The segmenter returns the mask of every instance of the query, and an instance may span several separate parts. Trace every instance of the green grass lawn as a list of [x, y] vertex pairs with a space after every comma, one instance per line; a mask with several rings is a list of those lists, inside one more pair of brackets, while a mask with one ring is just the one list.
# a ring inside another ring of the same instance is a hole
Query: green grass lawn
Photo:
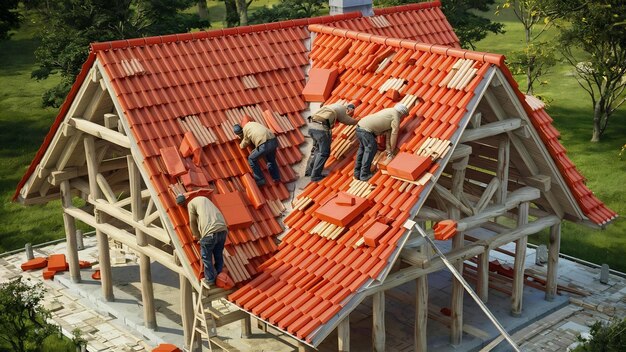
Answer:
[[[548, 74], [541, 79], [548, 84], [536, 86], [534, 93], [546, 98], [550, 103], [548, 111], [561, 135], [561, 142], [566, 148], [569, 156], [587, 179], [587, 184], [597, 197], [620, 215], [626, 213], [626, 157], [622, 161], [618, 156], [620, 149], [626, 142], [626, 106], [624, 106], [612, 117], [612, 121], [599, 143], [590, 143], [593, 117], [590, 97], [577, 83], [570, 66], [563, 60]], [[596, 263], [608, 263], [610, 267], [622, 271], [626, 271], [626, 262], [622, 259], [626, 252], [626, 220], [619, 218], [604, 230], [593, 230], [585, 226], [563, 222], [561, 252]], [[522, 25], [518, 22], [511, 10], [505, 10], [498, 16], [494, 16], [493, 12], [484, 15], [505, 24], [506, 31], [505, 35], [491, 35], [477, 44], [477, 50], [505, 54], [517, 49], [523, 44], [524, 33]], [[547, 232], [531, 237], [531, 242], [538, 244], [547, 242]], [[524, 92], [526, 86], [525, 77], [519, 76], [515, 78]], [[541, 40], [547, 41], [554, 33], [549, 31]]]
[[[0, 195], [2, 202], [0, 213], [0, 252], [20, 248], [27, 242], [38, 243], [64, 237], [59, 201], [52, 202], [44, 206], [25, 207], [9, 201], [18, 182], [32, 160], [56, 114], [56, 109], [41, 109], [41, 93], [57, 83], [58, 78], [54, 77], [44, 81], [36, 81], [29, 78], [34, 66], [34, 50], [38, 44], [33, 38], [33, 28], [28, 23], [8, 41], [0, 41], [0, 173]], [[569, 66], [561, 62], [545, 79], [549, 84], [536, 87], [536, 93], [552, 100], [549, 112], [562, 136], [561, 141], [567, 149], [569, 156], [588, 179], [588, 185], [607, 205], [620, 214], [625, 214], [626, 184], [626, 160], [620, 160], [618, 154], [622, 145], [626, 143], [626, 107], [622, 108], [614, 117], [609, 129], [600, 143], [590, 144], [592, 111], [589, 98], [572, 77]], [[620, 218], [601, 232], [565, 221], [563, 229], [562, 252], [597, 263], [607, 263], [613, 268], [626, 272], [626, 262], [621, 257], [626, 251], [626, 221]], [[495, 19], [506, 24], [506, 35], [492, 35], [477, 44], [477, 50], [506, 54], [521, 45], [523, 36], [522, 28], [510, 13], [505, 12]], [[213, 28], [223, 27], [224, 6], [222, 2], [209, 1], [209, 10]], [[275, 3], [275, 0], [261, 0], [253, 2], [251, 10], [264, 5]], [[545, 233], [533, 238], [534, 243], [545, 242]], [[521, 87], [524, 88], [523, 77], [517, 77]]]

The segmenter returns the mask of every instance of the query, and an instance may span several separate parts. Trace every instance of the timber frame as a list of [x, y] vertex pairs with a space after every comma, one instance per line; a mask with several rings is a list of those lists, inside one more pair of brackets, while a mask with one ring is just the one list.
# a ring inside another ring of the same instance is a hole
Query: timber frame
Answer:
[[[450, 219], [457, 221], [458, 231], [446, 256], [462, 273], [464, 261], [476, 257], [477, 293], [484, 303], [489, 301], [489, 253], [508, 243], [515, 242], [513, 288], [511, 292], [511, 315], [522, 315], [525, 253], [528, 235], [550, 228], [549, 256], [545, 298], [552, 301], [557, 293], [557, 272], [562, 220], [569, 214], [576, 214], [579, 220], [585, 218], [512, 89], [503, 74], [494, 65], [483, 83], [482, 94], [476, 96], [466, 117], [467, 129], [460, 128], [458, 142], [447, 156], [437, 182], [427, 189], [429, 196], [414, 208], [414, 221], [432, 235], [432, 225], [439, 220]], [[103, 299], [110, 301], [115, 299], [112, 286], [109, 241], [113, 240], [138, 253], [145, 327], [157, 329], [150, 265], [153, 259], [179, 275], [182, 320], [186, 344], [190, 346], [194, 293], [200, 290], [198, 279], [188, 263], [177, 259], [183, 248], [142, 165], [143, 159], [123, 114], [124, 110], [112, 95], [112, 87], [101, 64], [96, 60], [51, 144], [36, 170], [20, 191], [20, 201], [25, 204], [41, 203], [61, 198], [68, 249], [70, 276], [76, 282], [81, 282], [75, 236], [77, 220], [94, 228], [97, 234]], [[365, 297], [373, 296], [373, 346], [376, 351], [385, 350], [385, 291], [411, 281], [416, 283], [415, 350], [425, 351], [427, 347], [426, 325], [429, 318], [442, 320], [428, 308], [428, 274], [445, 268], [441, 258], [434, 256], [421, 237], [411, 232], [396, 255], [396, 265], [388, 262], [388, 273], [382, 282], [375, 281], [358, 293], [330, 323], [331, 329], [338, 328], [338, 350], [350, 350], [349, 314]], [[454, 280], [451, 296], [451, 317], [444, 320], [450, 327], [450, 343], [460, 344], [463, 331], [473, 334], [478, 333], [463, 324], [463, 287]], [[479, 240], [466, 235], [467, 231], [478, 228], [490, 230], [493, 236]], [[251, 332], [248, 315], [241, 326], [246, 336]], [[515, 226], [504, 227], [496, 219], [508, 218]], [[75, 206], [77, 197], [83, 200], [84, 206]], [[311, 343], [316, 347], [326, 335]]]

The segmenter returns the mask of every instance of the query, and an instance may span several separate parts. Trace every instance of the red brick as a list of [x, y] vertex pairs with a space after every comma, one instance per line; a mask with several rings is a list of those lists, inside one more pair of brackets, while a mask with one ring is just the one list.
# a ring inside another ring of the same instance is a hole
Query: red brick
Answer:
[[378, 222], [375, 222], [363, 235], [364, 240], [366, 245], [370, 247], [376, 247], [379, 243], [379, 238], [383, 236], [385, 232], [389, 229], [389, 226]]
[[304, 96], [305, 101], [316, 102], [324, 102], [329, 98], [334, 86], [338, 74], [337, 69], [332, 69], [312, 68], [309, 72], [309, 79], [301, 94]]
[[34, 258], [22, 264], [21, 265], [21, 269], [24, 271], [32, 270], [41, 269], [47, 266], [48, 261], [44, 258]]
[[187, 172], [187, 170], [181, 157], [178, 151], [175, 147], [160, 148], [160, 153], [169, 175], [177, 177]]
[[213, 194], [212, 199], [213, 203], [220, 209], [227, 223], [229, 229], [239, 229], [246, 228], [253, 224], [254, 220], [248, 208], [241, 192], [237, 191], [223, 194]]
[[396, 156], [393, 159], [387, 166], [387, 172], [391, 175], [396, 177], [413, 181], [417, 180], [425, 171], [429, 169], [432, 164], [432, 158], [405, 152], [401, 152]]
[[[315, 215], [321, 220], [326, 221], [335, 225], [344, 227], [350, 224], [353, 220], [370, 206], [370, 203], [367, 199], [359, 197], [343, 192], [339, 192], [337, 195], [315, 211]], [[353, 205], [339, 204], [336, 202], [345, 203], [347, 198], [351, 198], [355, 200]]]
[[48, 264], [47, 269], [51, 271], [65, 271], [67, 263], [64, 254], [53, 254], [48, 257]]

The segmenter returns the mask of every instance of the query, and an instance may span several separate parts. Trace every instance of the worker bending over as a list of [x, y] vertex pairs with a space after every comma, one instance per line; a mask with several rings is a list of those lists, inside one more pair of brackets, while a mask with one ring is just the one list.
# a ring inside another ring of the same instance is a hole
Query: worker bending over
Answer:
[[269, 172], [272, 178], [275, 183], [280, 182], [280, 173], [275, 159], [278, 143], [276, 138], [272, 131], [259, 123], [251, 121], [245, 124], [243, 128], [238, 124], [233, 125], [233, 130], [237, 137], [241, 139], [240, 148], [244, 150], [250, 143], [255, 147], [248, 157], [248, 161], [253, 173], [254, 178], [258, 186], [264, 186], [266, 182], [258, 162], [259, 158], [264, 157], [266, 161]]
[[[201, 256], [204, 266], [204, 280], [210, 286], [214, 285], [218, 274], [222, 272], [224, 263], [223, 256], [223, 252], [227, 235], [227, 226], [224, 217], [217, 207], [207, 198], [203, 196], [199, 196], [194, 198], [187, 203], [187, 208], [189, 216], [190, 229], [195, 239], [199, 240], [201, 252]], [[176, 203], [181, 206], [185, 205], [187, 198], [182, 193], [176, 196]]]
[[359, 142], [354, 171], [354, 178], [363, 181], [369, 180], [374, 175], [371, 171], [371, 164], [377, 152], [377, 146], [376, 137], [385, 133], [386, 139], [386, 149], [387, 157], [391, 158], [395, 155], [395, 151], [401, 118], [408, 115], [408, 109], [403, 103], [398, 103], [392, 108], [387, 108], [365, 117], [357, 122], [356, 136]]
[[311, 181], [316, 182], [324, 178], [322, 174], [323, 168], [330, 154], [330, 150], [332, 138], [332, 129], [336, 121], [338, 121], [346, 125], [354, 125], [358, 122], [351, 117], [354, 113], [355, 105], [353, 104], [344, 105], [339, 103], [336, 103], [323, 107], [310, 117], [309, 134], [313, 141], [313, 145], [305, 174], [305, 176], [311, 176]]

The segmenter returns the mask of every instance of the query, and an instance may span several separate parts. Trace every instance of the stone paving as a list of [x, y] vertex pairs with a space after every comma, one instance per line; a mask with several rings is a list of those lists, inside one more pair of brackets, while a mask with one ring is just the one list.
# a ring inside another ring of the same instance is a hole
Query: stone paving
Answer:
[[[112, 244], [112, 256], [113, 270], [115, 302], [103, 302], [99, 283], [90, 277], [94, 269], [81, 270], [82, 283], [76, 284], [71, 281], [67, 272], [55, 276], [54, 280], [42, 280], [41, 270], [23, 273], [19, 266], [25, 259], [24, 252], [0, 257], [0, 283], [19, 275], [37, 281], [43, 281], [48, 291], [44, 305], [52, 311], [52, 318], [68, 336], [74, 328], [79, 328], [88, 342], [88, 351], [148, 351], [160, 343], [166, 342], [183, 346], [178, 287], [178, 276], [156, 263], [152, 263], [152, 270], [158, 328], [154, 331], [143, 327], [139, 272], [135, 256], [118, 249]], [[559, 270], [559, 284], [593, 293], [586, 297], [571, 295], [558, 295], [554, 302], [543, 301], [543, 292], [525, 286], [524, 307], [522, 318], [513, 318], [508, 313], [511, 299], [498, 291], [490, 290], [489, 307], [508, 331], [514, 331], [513, 338], [524, 351], [563, 351], [576, 342], [578, 335], [587, 333], [594, 322], [626, 317], [626, 279], [612, 274], [607, 285], [599, 283], [600, 270], [561, 259]], [[388, 351], [413, 351], [414, 285], [407, 284], [386, 292], [386, 346]], [[465, 303], [465, 323], [477, 328], [480, 336], [465, 333], [460, 347], [448, 344], [448, 329], [442, 317], [428, 320], [428, 342], [430, 351], [474, 351], [486, 346], [498, 333], [466, 294]], [[270, 327], [264, 332], [253, 322], [253, 338], [242, 340], [239, 322], [218, 329], [218, 335], [235, 347], [243, 351], [293, 351], [299, 348], [296, 340]], [[353, 351], [371, 351], [371, 299], [366, 299], [351, 315], [351, 346]], [[450, 274], [443, 271], [429, 275], [430, 288], [429, 296], [431, 305], [444, 308], [449, 301]], [[95, 237], [85, 237], [85, 250], [79, 252], [80, 259], [97, 262]], [[65, 243], [61, 243], [35, 250], [35, 256], [45, 256], [55, 253], [65, 253]], [[528, 272], [545, 274], [546, 268], [534, 264], [534, 250], [529, 248], [526, 263]], [[337, 351], [336, 333], [332, 333], [318, 348], [322, 351]], [[491, 255], [505, 265], [512, 265], [512, 258], [494, 251]], [[494, 351], [511, 351], [506, 342], [501, 342]], [[227, 301], [221, 301], [222, 309], [234, 309]]]

